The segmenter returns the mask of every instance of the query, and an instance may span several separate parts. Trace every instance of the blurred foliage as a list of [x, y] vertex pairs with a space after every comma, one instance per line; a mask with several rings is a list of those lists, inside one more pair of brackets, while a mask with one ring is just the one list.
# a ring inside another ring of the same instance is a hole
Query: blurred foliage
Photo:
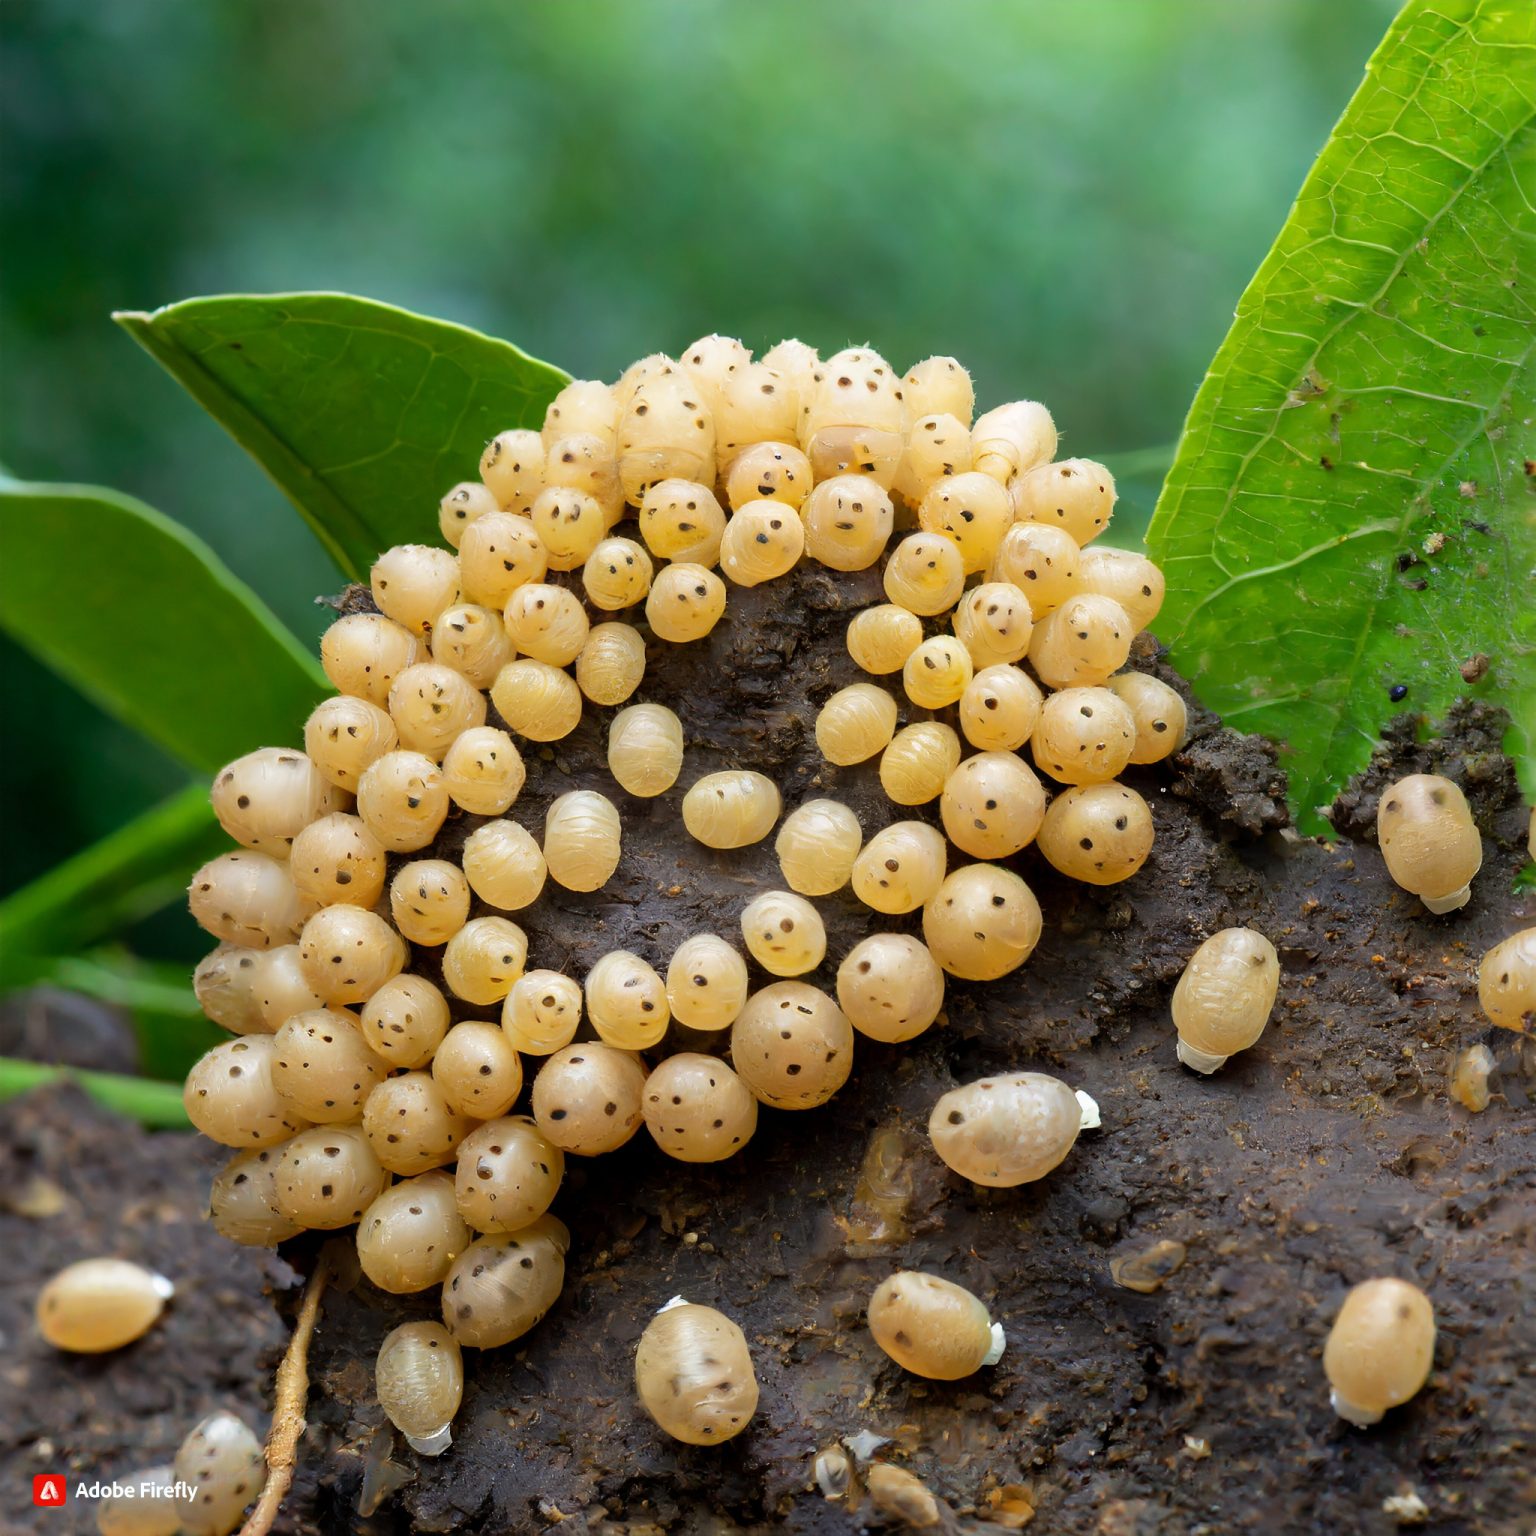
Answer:
[[[826, 348], [868, 338], [901, 365], [934, 351], [954, 351], [974, 369], [983, 400], [1031, 394], [1049, 401], [1073, 451], [1110, 454], [1170, 442], [1240, 294], [1392, 12], [1391, 0], [1043, 0], [897, 8], [864, 0], [600, 0], [510, 7], [498, 0], [286, 0], [208, 5], [195, 0], [8, 0], [0, 10], [0, 233], [7, 255], [0, 305], [8, 407], [0, 417], [0, 461], [27, 478], [106, 482], [148, 499], [203, 537], [308, 642], [323, 624], [312, 597], [337, 586], [335, 569], [278, 491], [109, 324], [108, 313], [209, 291], [332, 288], [361, 292], [500, 334], [578, 374], [614, 375], [631, 357], [719, 328], [759, 346], [793, 333]], [[3, 653], [5, 704], [30, 752], [4, 754], [4, 803], [28, 809], [6, 827], [4, 889], [22, 883], [180, 785], [181, 771], [7, 646]], [[183, 914], [166, 913], [135, 948], [187, 957], [205, 947]]]

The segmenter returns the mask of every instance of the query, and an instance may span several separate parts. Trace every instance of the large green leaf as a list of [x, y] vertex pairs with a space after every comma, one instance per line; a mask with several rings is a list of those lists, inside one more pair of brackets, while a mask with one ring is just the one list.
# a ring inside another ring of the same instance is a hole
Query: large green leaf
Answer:
[[76, 1083], [89, 1095], [105, 1106], [147, 1126], [184, 1129], [189, 1126], [179, 1086], [173, 1084], [114, 1074], [59, 1067], [0, 1057], [0, 1102], [56, 1081], [65, 1080]]
[[251, 590], [228, 570], [207, 546], [165, 517], [130, 497], [98, 488], [4, 482], [0, 484], [0, 531], [6, 554], [0, 565], [0, 628], [113, 715], [206, 774], [256, 745], [297, 742], [304, 719], [327, 689], [321, 669]]
[[546, 405], [569, 376], [477, 331], [344, 294], [311, 293], [267, 296], [224, 296], [190, 300], [148, 313], [121, 313], [115, 318], [252, 454], [290, 498], [349, 577], [363, 576], [381, 549], [435, 532], [437, 500], [456, 482], [474, 476], [484, 442], [503, 428], [541, 425]]
[[1386, 718], [1408, 707], [1441, 714], [1489, 657], [1487, 674], [1472, 689], [1511, 706], [1526, 793], [1536, 795], [1536, 602], [1531, 584], [1536, 563], [1536, 428], [1536, 9], [1529, 0], [1410, 0], [1388, 33], [1254, 281], [1197, 397], [1147, 540], [1168, 575], [1169, 599], [1155, 627], [1204, 700], [1237, 725], [1283, 739], [1300, 824], [1323, 831], [1319, 809], [1364, 762]]

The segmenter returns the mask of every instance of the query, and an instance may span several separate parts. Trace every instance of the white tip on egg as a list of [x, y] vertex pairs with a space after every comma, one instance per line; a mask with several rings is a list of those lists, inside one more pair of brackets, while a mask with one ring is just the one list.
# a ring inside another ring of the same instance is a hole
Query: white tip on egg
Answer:
[[679, 1295], [672, 1298], [656, 1311], [658, 1316], [673, 1309], [688, 1305], [687, 1299]]
[[1467, 904], [1470, 897], [1470, 882], [1446, 896], [1434, 897], [1422, 896], [1421, 900], [1428, 911], [1434, 914], [1441, 914], [1458, 909]]
[[1081, 1107], [1081, 1130], [1099, 1129], [1102, 1123], [1099, 1109], [1095, 1100], [1083, 1090], [1075, 1090], [1075, 1095]]
[[405, 1439], [412, 1449], [423, 1455], [434, 1456], [440, 1455], [452, 1445], [451, 1425], [445, 1425], [440, 1429], [429, 1436], [417, 1436], [406, 1434]]
[[1342, 1399], [1336, 1389], [1330, 1391], [1330, 1403], [1337, 1415], [1349, 1422], [1361, 1427], [1368, 1427], [1380, 1422], [1383, 1417], [1383, 1411], [1365, 1408]]
[[994, 1321], [991, 1325], [992, 1344], [982, 1362], [985, 1367], [996, 1364], [1003, 1354], [1006, 1346], [1006, 1338], [1002, 1325]]
[[1187, 1044], [1182, 1038], [1177, 1045], [1177, 1055], [1180, 1062], [1193, 1070], [1209, 1075], [1220, 1069], [1229, 1056], [1204, 1052]]

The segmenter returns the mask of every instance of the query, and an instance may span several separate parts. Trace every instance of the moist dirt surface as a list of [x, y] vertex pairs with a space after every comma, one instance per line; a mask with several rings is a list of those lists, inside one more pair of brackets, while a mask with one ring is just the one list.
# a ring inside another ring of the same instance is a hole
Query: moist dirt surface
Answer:
[[[574, 1159], [555, 1208], [574, 1234], [563, 1297], [536, 1330], [507, 1348], [466, 1354], [467, 1389], [451, 1451], [434, 1461], [411, 1452], [372, 1401], [371, 1362], [388, 1328], [437, 1314], [437, 1296], [389, 1297], [353, 1274], [325, 1296], [297, 1481], [276, 1529], [289, 1532], [837, 1532], [914, 1528], [1145, 1536], [1294, 1532], [1526, 1536], [1536, 1508], [1536, 1113], [1536, 1054], [1524, 1038], [1488, 1028], [1475, 1003], [1481, 952], [1534, 917], [1511, 883], [1524, 860], [1525, 817], [1487, 712], [1465, 710], [1436, 742], [1406, 719], [1339, 805], [1333, 847], [1295, 836], [1283, 811], [1283, 759], [1194, 710], [1192, 740], [1172, 762], [1125, 775], [1152, 804], [1158, 841], [1140, 875], [1102, 890], [1062, 880], [1032, 848], [1012, 861], [1040, 897], [1045, 933], [1028, 965], [996, 984], [952, 983], [941, 1024], [905, 1047], [858, 1042], [852, 1080], [823, 1110], [764, 1114], [752, 1143], [730, 1162], [701, 1168], [667, 1160], [644, 1133], [608, 1158]], [[90, 1511], [38, 1513], [26, 1506], [33, 1472], [109, 1478], [166, 1460], [200, 1414], [228, 1405], [265, 1430], [272, 1376], [319, 1236], [267, 1253], [229, 1244], [199, 1218], [218, 1150], [188, 1135], [143, 1132], [57, 1087], [5, 1106], [0, 1146], [0, 1530], [91, 1530]], [[528, 748], [529, 785], [514, 812], [539, 831], [548, 801], [569, 787], [600, 787], [621, 805], [625, 846], [618, 874], [592, 897], [552, 890], [523, 915], [532, 963], [581, 975], [604, 950], [630, 947], [660, 966], [690, 932], [734, 933], [743, 902], [780, 881], [771, 844], [720, 854], [690, 841], [677, 814], [682, 788], [706, 770], [753, 766], [781, 783], [787, 809], [818, 794], [848, 800], [870, 831], [909, 814], [886, 804], [873, 766], [828, 769], [811, 734], [819, 703], [858, 676], [841, 643], [848, 616], [878, 596], [877, 578], [805, 569], [765, 589], [732, 590], [729, 615], [707, 643], [674, 649], [655, 642], [641, 698], [677, 708], [690, 746], [681, 787], [652, 802], [622, 797], [603, 766], [609, 709], [551, 748]], [[1103, 1120], [1043, 1182], [984, 1191], [947, 1172], [924, 1134], [937, 1095], [991, 1071], [1048, 1070], [1097, 1099]], [[762, 1397], [749, 1430], [719, 1450], [671, 1443], [638, 1410], [631, 1381], [634, 1345], [653, 1311], [676, 1294], [724, 1309], [751, 1341]], [[1428, 1387], [1367, 1432], [1332, 1414], [1319, 1358], [1329, 1322], [1350, 1285], [1381, 1274], [1415, 1279], [1432, 1297], [1440, 1330]], [[1376, 794], [1395, 772], [1444, 770], [1465, 785], [1484, 834], [1486, 860], [1466, 909], [1434, 918], [1389, 881], [1370, 838]], [[1176, 1063], [1167, 1001], [1183, 964], [1201, 939], [1238, 923], [1270, 935], [1283, 963], [1278, 1006], [1261, 1042], [1209, 1078]], [[870, 1290], [900, 1267], [939, 1272], [977, 1292], [1009, 1335], [1002, 1362], [956, 1384], [908, 1377], [877, 1350], [862, 1320]], [[106, 1252], [142, 1259], [176, 1279], [179, 1296], [145, 1340], [105, 1358], [63, 1358], [36, 1336], [30, 1307], [41, 1280], [68, 1261]], [[833, 961], [877, 928], [920, 931], [914, 918], [880, 919], [845, 894], [821, 900]], [[1457, 1053], [1481, 1041], [1498, 1057], [1490, 1105], [1475, 1115], [1447, 1096]], [[849, 1491], [831, 1499], [815, 1483], [816, 1454], [853, 1438]], [[913, 1473], [932, 1496], [879, 1494], [879, 1462]], [[724, 1039], [674, 1030], [667, 1048], [724, 1048]], [[476, 824], [466, 817], [444, 829], [448, 851]]]

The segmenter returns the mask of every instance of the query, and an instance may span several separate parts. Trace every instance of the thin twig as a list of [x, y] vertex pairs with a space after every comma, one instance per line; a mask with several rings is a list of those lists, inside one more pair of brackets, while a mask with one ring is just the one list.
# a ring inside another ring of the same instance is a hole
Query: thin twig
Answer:
[[323, 1294], [332, 1269], [328, 1243], [322, 1250], [307, 1284], [289, 1344], [276, 1373], [274, 1409], [266, 1447], [267, 1477], [258, 1502], [240, 1530], [239, 1536], [267, 1536], [293, 1480], [298, 1442], [305, 1428], [305, 1410], [309, 1385], [308, 1353]]

